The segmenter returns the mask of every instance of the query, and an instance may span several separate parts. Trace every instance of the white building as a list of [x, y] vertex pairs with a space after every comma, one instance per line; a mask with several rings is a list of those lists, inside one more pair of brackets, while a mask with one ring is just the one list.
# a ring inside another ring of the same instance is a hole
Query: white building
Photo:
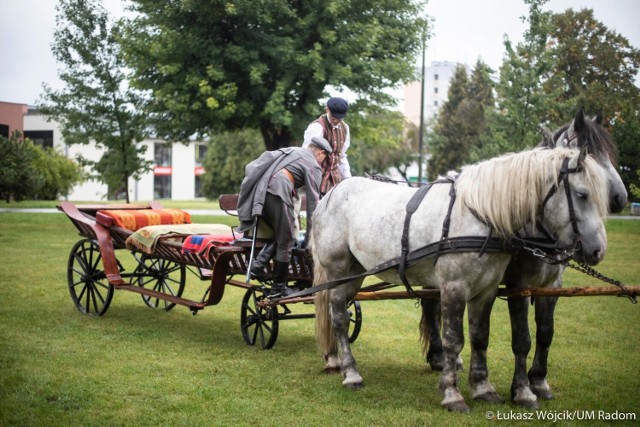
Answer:
[[[424, 125], [427, 126], [429, 121], [437, 115], [441, 107], [448, 99], [448, 92], [451, 81], [455, 74], [455, 70], [459, 65], [466, 66], [458, 63], [446, 61], [434, 61], [430, 65], [425, 67], [424, 77], [425, 81], [424, 90], [424, 104], [423, 117]], [[405, 86], [404, 91], [404, 106], [403, 115], [419, 128], [420, 120], [421, 92], [421, 81], [419, 80]], [[416, 162], [407, 169], [407, 178], [413, 182], [417, 182], [419, 173], [418, 168], [418, 163]], [[427, 174], [426, 165], [427, 155], [423, 159], [422, 174], [425, 178]], [[428, 141], [424, 141], [425, 146], [422, 153], [428, 153]], [[420, 77], [422, 73], [420, 67], [417, 70], [417, 76]]]
[[[191, 142], [187, 144], [177, 143], [169, 143], [156, 139], [145, 139], [140, 144], [147, 147], [144, 159], [153, 162], [153, 170], [145, 174], [138, 180], [129, 179], [129, 201], [146, 201], [162, 199], [185, 200], [193, 200], [203, 197], [200, 177], [204, 172], [202, 162], [206, 153], [206, 144], [201, 142]], [[46, 147], [53, 147], [62, 152], [69, 158], [75, 158], [80, 155], [90, 160], [99, 160], [104, 151], [96, 148], [94, 144], [68, 146], [63, 141], [60, 129], [57, 123], [48, 121], [46, 117], [31, 109], [24, 117], [24, 134], [36, 143]], [[88, 180], [73, 188], [68, 197], [70, 201], [97, 201], [106, 200], [108, 190], [105, 184], [92, 180]]]

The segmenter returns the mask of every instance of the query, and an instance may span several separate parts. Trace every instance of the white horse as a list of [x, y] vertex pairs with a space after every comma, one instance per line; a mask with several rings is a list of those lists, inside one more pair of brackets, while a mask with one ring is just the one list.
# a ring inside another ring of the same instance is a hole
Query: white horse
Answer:
[[[565, 149], [551, 150], [537, 149], [500, 157], [468, 167], [459, 176], [454, 185], [457, 196], [451, 210], [448, 237], [452, 239], [468, 236], [495, 236], [507, 240], [527, 224], [538, 220], [565, 247], [576, 247], [588, 264], [597, 264], [606, 254], [605, 222], [608, 201], [604, 171], [591, 157]], [[400, 255], [406, 205], [417, 190], [359, 178], [352, 178], [343, 182], [322, 199], [314, 215], [311, 245], [314, 262], [314, 283], [323, 283], [362, 273]], [[512, 256], [510, 252], [488, 252], [480, 256], [477, 252], [441, 253], [438, 260], [426, 259], [413, 263], [405, 273], [411, 283], [440, 290], [443, 320], [444, 364], [439, 386], [444, 395], [442, 405], [450, 410], [465, 411], [469, 409], [457, 387], [456, 362], [464, 343], [462, 319], [467, 305], [472, 352], [469, 380], [473, 398], [494, 402], [503, 402], [489, 382], [486, 360], [490, 313], [499, 283]], [[316, 332], [319, 347], [325, 359], [327, 371], [341, 370], [344, 386], [357, 389], [364, 385], [348, 342], [349, 316], [346, 303], [354, 297], [363, 282], [362, 277], [340, 286], [320, 293], [316, 297]], [[409, 249], [413, 250], [441, 240], [443, 223], [448, 216], [451, 185], [433, 185], [415, 212], [409, 228]], [[376, 274], [384, 281], [400, 283], [399, 275], [394, 268]], [[567, 182], [558, 182], [561, 169], [569, 173]], [[570, 204], [575, 214], [571, 219]]]
[[[535, 297], [536, 348], [532, 366], [527, 376], [527, 357], [531, 348], [531, 339], [528, 323], [528, 309], [530, 301], [529, 297], [513, 297], [508, 299], [512, 331], [512, 347], [515, 359], [515, 367], [511, 390], [511, 398], [519, 407], [538, 408], [538, 397], [551, 399], [553, 395], [547, 380], [547, 365], [548, 355], [554, 332], [554, 313], [557, 297]], [[540, 147], [553, 148], [569, 148], [577, 151], [584, 150], [591, 155], [604, 169], [608, 188], [610, 212], [619, 212], [625, 207], [627, 200], [627, 191], [614, 165], [617, 151], [609, 133], [602, 125], [602, 115], [598, 114], [592, 120], [585, 118], [583, 110], [579, 109], [572, 121], [554, 132], [546, 134]], [[522, 251], [512, 257], [502, 282], [509, 288], [538, 287], [549, 287], [558, 288], [562, 286], [562, 277], [565, 267], [557, 263], [550, 263], [528, 252]], [[422, 299], [423, 315], [421, 321], [421, 331], [429, 331], [422, 338], [427, 361], [433, 370], [441, 370], [443, 353], [440, 332], [440, 302], [436, 299]], [[535, 228], [529, 225], [526, 234], [537, 237], [544, 237]]]

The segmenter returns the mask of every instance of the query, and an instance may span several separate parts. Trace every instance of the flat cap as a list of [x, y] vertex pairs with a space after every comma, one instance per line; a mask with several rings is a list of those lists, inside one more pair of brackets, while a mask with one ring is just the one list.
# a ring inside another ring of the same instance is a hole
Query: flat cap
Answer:
[[332, 116], [337, 119], [342, 119], [346, 116], [349, 106], [348, 102], [342, 98], [338, 97], [331, 97], [327, 102], [327, 106], [330, 111]]
[[320, 137], [312, 137], [310, 145], [313, 145], [328, 153], [332, 153], [332, 148], [328, 141], [324, 138]]

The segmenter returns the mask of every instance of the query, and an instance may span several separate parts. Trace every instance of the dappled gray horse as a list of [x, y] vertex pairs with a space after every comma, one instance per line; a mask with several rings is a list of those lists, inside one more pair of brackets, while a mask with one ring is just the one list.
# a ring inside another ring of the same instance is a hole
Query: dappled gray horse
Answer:
[[[456, 361], [463, 346], [463, 313], [468, 306], [471, 355], [469, 382], [473, 398], [494, 402], [502, 401], [489, 381], [486, 359], [490, 312], [497, 293], [497, 285], [502, 278], [512, 256], [510, 251], [488, 251], [481, 256], [476, 252], [450, 252], [454, 239], [495, 236], [506, 245], [510, 237], [527, 224], [537, 221], [558, 238], [558, 244], [567, 248], [577, 248], [586, 262], [596, 265], [606, 253], [606, 236], [604, 225], [607, 208], [607, 193], [603, 169], [589, 156], [566, 149], [552, 150], [538, 149], [496, 158], [465, 168], [454, 184], [433, 186], [415, 211], [409, 227], [410, 251], [439, 242], [443, 248], [437, 259], [415, 259], [406, 270], [406, 278], [412, 283], [440, 289], [442, 306], [444, 363], [439, 386], [444, 395], [442, 405], [450, 410], [465, 411], [469, 409], [457, 387]], [[400, 255], [405, 207], [417, 190], [359, 178], [352, 178], [341, 183], [322, 199], [315, 213], [311, 245], [314, 262], [314, 283], [322, 283], [360, 274]], [[364, 385], [348, 342], [349, 316], [346, 303], [355, 296], [364, 278], [358, 277], [344, 285], [318, 293], [316, 297], [316, 332], [319, 347], [326, 361], [325, 370], [330, 371], [339, 369], [344, 377], [343, 386], [358, 388]], [[400, 283], [401, 279], [394, 268], [375, 274], [387, 282]], [[444, 220], [449, 222], [447, 239], [441, 239]], [[561, 169], [567, 175], [566, 181], [558, 182]], [[452, 186], [457, 196], [450, 208]], [[570, 204], [576, 214], [571, 221]], [[570, 191], [553, 191], [566, 186]], [[576, 246], [578, 230], [581, 246]]]
[[[537, 397], [552, 399], [552, 392], [546, 378], [548, 355], [554, 332], [554, 313], [557, 297], [535, 297], [536, 348], [532, 366], [527, 376], [526, 360], [531, 347], [531, 339], [528, 323], [528, 308], [530, 299], [526, 297], [508, 298], [512, 332], [512, 347], [515, 359], [514, 375], [511, 390], [511, 397], [514, 403], [524, 407], [535, 408], [539, 406]], [[620, 213], [627, 203], [627, 192], [615, 166], [617, 151], [609, 133], [602, 125], [602, 117], [600, 113], [592, 120], [586, 119], [582, 109], [577, 112], [573, 121], [563, 126], [555, 132], [546, 134], [540, 146], [550, 148], [568, 148], [576, 150], [585, 149], [603, 167], [606, 175], [609, 198], [609, 211]], [[541, 287], [558, 288], [562, 286], [562, 274], [565, 267], [560, 264], [552, 264], [526, 251], [520, 251], [514, 255], [505, 273], [503, 282], [508, 288]], [[436, 299], [423, 299], [422, 303], [423, 315], [421, 321], [421, 330], [430, 329], [429, 339], [423, 339], [427, 361], [434, 370], [441, 370], [443, 353], [440, 335], [440, 302]], [[526, 231], [529, 235], [542, 237], [539, 231], [529, 227]]]

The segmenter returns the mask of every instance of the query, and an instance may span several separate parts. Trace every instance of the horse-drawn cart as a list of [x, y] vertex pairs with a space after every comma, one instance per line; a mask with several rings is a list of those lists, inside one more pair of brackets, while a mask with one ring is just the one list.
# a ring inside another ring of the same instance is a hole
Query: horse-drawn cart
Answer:
[[[264, 349], [271, 348], [276, 342], [280, 321], [315, 317], [309, 313], [294, 314], [288, 306], [298, 303], [313, 303], [313, 274], [312, 261], [303, 250], [294, 249], [289, 271], [289, 279], [300, 292], [291, 297], [273, 301], [268, 298], [269, 282], [259, 283], [246, 280], [253, 240], [244, 236], [236, 235], [230, 227], [218, 224], [192, 224], [188, 213], [175, 209], [164, 209], [158, 202], [151, 202], [147, 205], [118, 204], [77, 205], [64, 201], [57, 208], [67, 215], [79, 232], [81, 239], [71, 248], [67, 270], [69, 292], [77, 309], [85, 315], [102, 316], [109, 307], [115, 290], [125, 290], [140, 294], [144, 303], [149, 307], [168, 311], [178, 305], [187, 307], [194, 314], [208, 306], [217, 305], [221, 300], [227, 285], [246, 289], [241, 304], [241, 330], [245, 342], [252, 346], [258, 344]], [[392, 290], [392, 284], [380, 282], [363, 288], [349, 304], [350, 322], [349, 338], [352, 343], [358, 336], [363, 322], [360, 301], [415, 298], [438, 298], [440, 291], [431, 289], [415, 289], [410, 292]], [[505, 297], [520, 296], [636, 295], [640, 290], [635, 285], [624, 290], [614, 286], [599, 287], [500, 289], [498, 294]], [[189, 272], [205, 284], [200, 300], [182, 297]], [[238, 195], [222, 195], [219, 206], [230, 214], [236, 209]], [[130, 271], [126, 270], [120, 259], [128, 252], [133, 256], [135, 267]], [[259, 251], [266, 241], [257, 238], [254, 251]]]
[[[248, 345], [259, 345], [264, 349], [271, 348], [276, 342], [280, 320], [311, 318], [313, 314], [294, 314], [286, 304], [263, 304], [268, 297], [268, 283], [254, 283], [246, 279], [253, 243], [257, 252], [266, 242], [259, 239], [254, 240], [235, 234], [231, 227], [218, 224], [193, 224], [187, 212], [175, 209], [164, 209], [158, 202], [151, 202], [147, 205], [121, 204], [77, 205], [65, 201], [57, 207], [67, 215], [82, 237], [73, 247], [69, 256], [67, 274], [69, 291], [76, 308], [85, 315], [102, 316], [109, 307], [115, 290], [124, 290], [139, 293], [147, 306], [168, 311], [177, 305], [185, 306], [195, 314], [206, 307], [219, 304], [228, 285], [246, 289], [241, 305], [241, 327], [243, 338]], [[294, 249], [289, 271], [289, 280], [295, 283], [296, 290], [310, 287], [313, 281], [311, 260], [302, 250]], [[192, 273], [205, 284], [200, 300], [182, 297], [188, 273]], [[362, 318], [359, 302], [351, 302], [350, 309], [352, 316], [350, 338], [353, 342], [359, 334]], [[221, 197], [221, 207], [228, 211], [235, 209], [237, 196], [230, 195]], [[124, 267], [123, 256], [128, 252], [133, 256], [135, 266], [130, 272]]]

